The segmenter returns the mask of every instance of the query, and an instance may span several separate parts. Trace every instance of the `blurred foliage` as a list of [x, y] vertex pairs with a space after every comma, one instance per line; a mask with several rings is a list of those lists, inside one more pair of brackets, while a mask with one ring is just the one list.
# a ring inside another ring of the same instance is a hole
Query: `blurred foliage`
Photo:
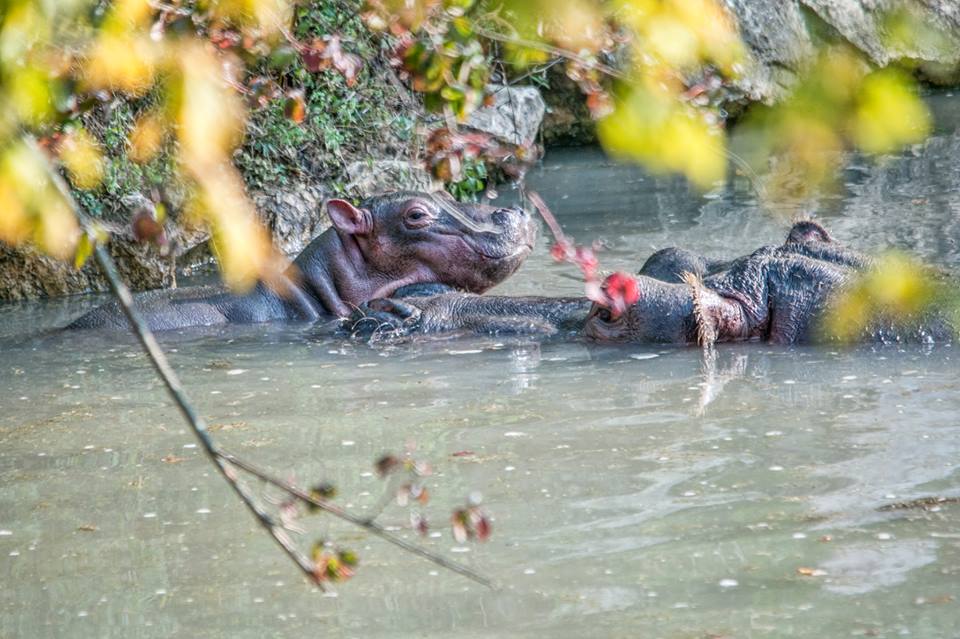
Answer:
[[54, 3], [31, 0], [7, 0], [0, 15], [0, 141], [4, 201], [0, 239], [13, 244], [31, 238], [49, 254], [66, 259], [79, 245], [77, 264], [89, 250], [81, 235], [68, 193], [58, 188], [49, 160], [59, 161], [76, 189], [95, 190], [116, 167], [105, 160], [103, 145], [86, 129], [85, 115], [116, 97], [143, 98], [152, 92], [155, 97], [154, 109], [137, 120], [132, 135], [103, 135], [105, 145], [130, 144], [129, 159], [145, 163], [155, 157], [167, 135], [176, 139], [178, 151], [175, 169], [191, 186], [190, 207], [197, 220], [211, 226], [227, 282], [244, 289], [259, 279], [277, 278], [279, 264], [266, 233], [260, 229], [230, 157], [243, 134], [244, 107], [229, 83], [236, 82], [242, 64], [235, 53], [215, 43], [215, 35], [230, 29], [253, 45], [275, 39], [287, 8], [273, 1], [205, 3], [202, 9], [179, 3], [153, 5], [145, 0], [120, 0], [110, 3], [76, 0]]
[[[569, 77], [578, 84], [597, 123], [599, 141], [611, 155], [642, 163], [654, 172], [680, 172], [701, 190], [715, 186], [726, 177], [728, 153], [722, 104], [725, 85], [742, 73], [749, 61], [732, 19], [718, 0], [366, 0], [364, 19], [371, 28], [388, 33], [395, 43], [391, 60], [413, 89], [423, 94], [427, 108], [444, 116], [443, 126], [452, 130], [487, 99], [485, 87], [492, 77], [527, 76], [546, 63], [561, 60]], [[748, 128], [758, 129], [761, 141], [751, 159], [763, 174], [775, 157], [764, 193], [772, 204], [786, 197], [808, 197], [830, 186], [837, 167], [836, 151], [856, 148], [872, 154], [887, 153], [923, 138], [930, 129], [929, 114], [918, 96], [912, 75], [895, 69], [876, 70], [849, 47], [829, 46], [811, 59], [790, 95], [779, 105], [748, 115]], [[886, 34], [901, 47], [929, 49], [944, 36], [931, 31], [917, 14], [899, 6], [886, 20]], [[459, 182], [459, 169], [475, 157], [464, 153], [455, 164], [433, 162], [438, 177]], [[510, 67], [501, 72], [501, 60]]]
[[[131, 192], [151, 192], [166, 211], [170, 185], [186, 184], [184, 211], [190, 223], [209, 224], [227, 282], [241, 289], [279, 276], [282, 265], [245, 194], [247, 188], [266, 188], [305, 173], [316, 179], [335, 175], [316, 158], [333, 156], [341, 164], [344, 148], [366, 145], [373, 122], [392, 132], [375, 138], [409, 139], [416, 130], [416, 115], [399, 115], [382, 89], [366, 81], [380, 54], [423, 99], [429, 128], [420, 131], [426, 164], [461, 198], [473, 198], [487, 186], [489, 164], [516, 178], [538, 154], [533, 139], [515, 146], [460, 127], [474, 109], [489, 103], [488, 84], [539, 75], [549, 65], [559, 64], [583, 93], [603, 146], [613, 155], [642, 163], [652, 171], [681, 173], [696, 187], [708, 189], [725, 179], [729, 152], [722, 105], [725, 87], [750, 63], [732, 20], [718, 0], [348, 0], [293, 2], [289, 0], [67, 0], [6, 0], [0, 7], [0, 238], [8, 243], [33, 242], [52, 255], [70, 259], [81, 235], [68, 201], [51, 180], [51, 162], [69, 179], [81, 204], [93, 215]], [[748, 160], [766, 177], [763, 192], [772, 204], [784, 198], [808, 199], [833, 183], [842, 150], [857, 149], [870, 154], [890, 153], [924, 138], [932, 123], [908, 69], [876, 69], [846, 44], [831, 44], [812, 57], [783, 102], [747, 113], [743, 128], [757, 141]], [[885, 31], [893, 44], [905, 50], [949, 46], [914, 13], [900, 8], [888, 15]], [[162, 228], [161, 212], [152, 218]]]
[[772, 155], [779, 159], [768, 177], [773, 202], [785, 198], [804, 200], [813, 196], [820, 190], [834, 186], [841, 151], [853, 147], [868, 153], [880, 154], [897, 151], [905, 145], [921, 141], [930, 133], [931, 117], [924, 103], [917, 96], [912, 78], [896, 68], [873, 70], [853, 51], [845, 46], [833, 46], [825, 49], [813, 60], [801, 79], [782, 102], [772, 107], [758, 107], [748, 114], [744, 125], [753, 146], [748, 152], [752, 163], [763, 169]]
[[[52, 3], [39, 0], [10, 0], [0, 5], [0, 153], [1, 241], [15, 244], [30, 240], [55, 257], [71, 258], [81, 235], [68, 194], [56, 189], [54, 167], [61, 167], [84, 211], [95, 217], [117, 207], [120, 199], [133, 193], [149, 193], [158, 206], [166, 206], [172, 188], [183, 203], [185, 222], [211, 226], [214, 248], [228, 283], [241, 289], [279, 277], [283, 266], [246, 195], [246, 188], [282, 182], [306, 165], [317, 175], [318, 147], [338, 157], [343, 145], [367, 138], [370, 120], [391, 122], [390, 102], [361, 84], [363, 60], [351, 50], [350, 33], [364, 35], [365, 57], [374, 58], [377, 49], [357, 16], [358, 0], [293, 5], [289, 0], [206, 1], [86, 0]], [[410, 133], [409, 122], [396, 124], [397, 140]], [[244, 145], [245, 130], [255, 133]]]
[[892, 251], [878, 259], [876, 264], [857, 277], [836, 296], [826, 314], [822, 329], [825, 338], [849, 342], [854, 342], [890, 327], [895, 333], [902, 333], [906, 330], [921, 333], [929, 329], [931, 324], [945, 322], [959, 328], [956, 313], [959, 308], [955, 287], [945, 280], [944, 273], [938, 273], [906, 255]]
[[[367, 0], [365, 18], [371, 27], [387, 31], [397, 39], [393, 60], [414, 89], [423, 93], [427, 108], [443, 114], [448, 128], [465, 119], [471, 110], [485, 102], [485, 87], [490, 80], [496, 53], [511, 66], [513, 73], [524, 73], [552, 59], [563, 59], [567, 74], [581, 88], [590, 111], [599, 120], [598, 133], [602, 144], [611, 154], [641, 162], [653, 170], [682, 172], [704, 189], [725, 177], [725, 162], [722, 120], [714, 107], [690, 101], [685, 77], [705, 69], [720, 76], [734, 74], [744, 51], [731, 20], [714, 0], [619, 0], [602, 4], [588, 0], [416, 0]], [[435, 164], [435, 168], [458, 181], [462, 177], [447, 164]], [[460, 165], [474, 157], [462, 155]], [[531, 156], [530, 152], [518, 149], [518, 155]]]

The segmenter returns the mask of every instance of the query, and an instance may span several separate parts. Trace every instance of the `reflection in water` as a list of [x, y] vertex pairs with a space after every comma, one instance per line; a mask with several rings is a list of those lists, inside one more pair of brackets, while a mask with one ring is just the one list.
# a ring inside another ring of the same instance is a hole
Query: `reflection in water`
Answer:
[[[224, 446], [304, 483], [324, 477], [338, 484], [342, 503], [359, 514], [376, 510], [383, 489], [370, 465], [384, 450], [400, 450], [411, 439], [437, 471], [429, 486], [436, 527], [469, 490], [479, 490], [496, 518], [494, 539], [455, 556], [504, 583], [491, 593], [320, 517], [303, 521], [309, 536], [338, 536], [361, 553], [360, 575], [329, 599], [307, 587], [261, 533], [202, 457], [129, 336], [37, 333], [81, 311], [89, 298], [0, 307], [0, 637], [336, 636], [592, 636], [735, 637], [956, 636], [960, 506], [950, 502], [925, 510], [877, 511], [878, 506], [929, 495], [960, 495], [960, 384], [955, 349], [864, 348], [850, 351], [723, 344], [706, 364], [696, 349], [470, 339], [374, 346], [338, 341], [319, 329], [301, 326], [216, 327], [162, 335], [175, 366]], [[781, 238], [790, 221], [762, 212], [745, 183], [702, 198], [671, 179], [654, 179], [583, 149], [554, 152], [532, 179], [570, 233], [581, 242], [604, 239], [603, 267], [634, 270], [651, 251], [675, 243], [716, 256], [741, 254]], [[898, 245], [948, 268], [960, 265], [960, 138], [946, 130], [908, 153], [876, 163], [851, 162], [846, 191], [817, 210], [838, 238], [865, 249]], [[518, 275], [498, 288], [501, 293], [579, 294], [568, 267], [552, 263], [544, 241]], [[457, 546], [446, 532], [425, 542], [442, 553]], [[407, 513], [390, 508], [385, 523], [404, 525]]]

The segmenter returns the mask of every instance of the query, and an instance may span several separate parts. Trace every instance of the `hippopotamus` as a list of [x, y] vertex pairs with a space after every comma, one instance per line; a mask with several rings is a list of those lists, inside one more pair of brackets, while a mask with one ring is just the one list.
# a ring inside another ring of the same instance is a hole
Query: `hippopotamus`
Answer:
[[[295, 259], [289, 273], [290, 289], [279, 294], [261, 283], [248, 294], [236, 295], [217, 287], [195, 287], [135, 295], [135, 303], [154, 331], [231, 322], [251, 323], [278, 320], [313, 321], [327, 316], [347, 317], [360, 305], [372, 299], [401, 293], [424, 295], [440, 289], [482, 293], [514, 273], [533, 248], [538, 225], [522, 208], [502, 208], [479, 204], [458, 202], [444, 192], [433, 194], [404, 191], [369, 198], [357, 206], [339, 198], [327, 201], [327, 209], [332, 226], [312, 241]], [[126, 327], [126, 321], [116, 300], [90, 311], [70, 324], [67, 328]]]
[[[874, 261], [868, 256], [836, 242], [823, 226], [812, 220], [805, 220], [794, 223], [783, 244], [778, 247], [767, 247], [781, 254], [796, 254], [858, 269], [868, 268]], [[691, 274], [701, 279], [720, 274], [730, 269], [736, 261], [732, 259], [712, 258], [678, 247], [669, 247], [654, 252], [643, 264], [637, 274], [668, 282], [679, 283], [684, 282], [686, 274]]]
[[[808, 220], [794, 225], [782, 246], [766, 246], [737, 260], [712, 260], [681, 249], [666, 249], [651, 256], [635, 277], [640, 299], [620, 313], [582, 298], [506, 297], [448, 294], [427, 298], [372, 300], [361, 309], [365, 322], [408, 333], [451, 331], [553, 335], [582, 335], [594, 341], [675, 344], [754, 340], [783, 344], [817, 341], [825, 337], [817, 330], [833, 294], [873, 262], [871, 258], [836, 243], [821, 225]], [[909, 326], [879, 325], [870, 337], [883, 340], [950, 341], [954, 335], [953, 327], [942, 318], [928, 318], [925, 322]]]
[[[869, 259], [848, 251], [819, 250], [814, 244], [809, 251], [786, 245], [778, 248], [765, 247], [747, 257], [735, 261], [728, 271], [702, 280], [690, 276], [685, 284], [673, 284], [642, 277], [637, 278], [640, 299], [619, 315], [598, 304], [593, 305], [584, 324], [583, 333], [587, 338], [600, 342], [699, 344], [753, 340], [776, 344], [814, 343], [838, 339], [826, 331], [824, 320], [836, 295], [870, 263]], [[947, 315], [935, 309], [917, 317], [899, 318], [893, 316], [874, 318], [859, 335], [860, 341], [928, 344], [950, 342], [957, 338], [957, 330]]]

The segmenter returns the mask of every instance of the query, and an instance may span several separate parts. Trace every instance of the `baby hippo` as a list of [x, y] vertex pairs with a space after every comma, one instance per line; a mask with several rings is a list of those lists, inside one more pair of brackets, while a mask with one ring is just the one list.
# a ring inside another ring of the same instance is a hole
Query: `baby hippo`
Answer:
[[[247, 295], [235, 295], [213, 286], [144, 293], [134, 299], [153, 331], [230, 322], [250, 323], [277, 320], [311, 321], [330, 316], [348, 317], [356, 307], [372, 299], [393, 295], [399, 288], [434, 284], [475, 293], [483, 292], [511, 276], [529, 254], [534, 244], [537, 227], [530, 215], [521, 209], [458, 202], [446, 193], [432, 194], [403, 191], [371, 198], [356, 206], [344, 200], [330, 200], [326, 207], [333, 226], [312, 241], [296, 259], [290, 273], [291, 290], [283, 297], [261, 284]], [[99, 307], [75, 320], [68, 328], [123, 328], [127, 323], [117, 302]]]

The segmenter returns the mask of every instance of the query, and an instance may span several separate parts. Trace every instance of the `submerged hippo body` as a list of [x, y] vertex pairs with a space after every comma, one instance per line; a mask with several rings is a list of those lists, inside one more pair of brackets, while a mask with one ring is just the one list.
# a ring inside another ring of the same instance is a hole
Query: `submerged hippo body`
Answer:
[[688, 250], [677, 247], [669, 247], [657, 251], [650, 256], [638, 271], [638, 275], [650, 277], [661, 281], [679, 283], [683, 281], [684, 274], [689, 273], [701, 278], [717, 274], [729, 269], [733, 261], [709, 258]]
[[[834, 261], [767, 247], [735, 262], [729, 270], [715, 277], [688, 284], [673, 284], [639, 276], [640, 300], [616, 317], [607, 309], [594, 305], [585, 323], [584, 333], [588, 338], [602, 342], [691, 344], [705, 341], [722, 342], [755, 340], [778, 344], [812, 343], [831, 340], [831, 336], [823, 331], [823, 321], [832, 300], [842, 287], [856, 278], [859, 268], [842, 260]], [[899, 320], [876, 320], [868, 326], [860, 337], [862, 341], [889, 343], [944, 343], [956, 340], [957, 331], [946, 316], [932, 312], [922, 317]]]
[[[289, 278], [293, 283], [282, 297], [262, 284], [246, 295], [235, 295], [216, 287], [195, 287], [170, 291], [156, 291], [135, 295], [135, 303], [154, 331], [231, 322], [251, 323], [278, 320], [313, 320], [327, 316], [347, 317], [359, 305], [375, 298], [393, 295], [400, 288], [434, 283], [453, 289], [481, 293], [512, 275], [532, 249], [536, 233], [535, 221], [523, 210], [459, 203], [445, 193], [435, 194], [400, 192], [368, 199], [357, 208], [343, 200], [329, 200], [327, 208], [333, 226], [312, 241], [295, 260]], [[126, 327], [126, 322], [118, 303], [114, 301], [91, 311], [74, 321], [68, 328]]]
[[725, 273], [697, 284], [672, 284], [641, 276], [637, 278], [641, 299], [617, 317], [605, 308], [593, 306], [585, 323], [584, 333], [588, 338], [603, 342], [663, 343], [690, 344], [707, 338], [719, 342], [757, 339], [777, 343], [807, 342], [816, 336], [817, 321], [834, 291], [855, 274], [851, 268], [801, 255], [783, 253], [766, 247], [738, 261]]
[[[640, 300], [615, 318], [608, 308], [592, 304], [584, 298], [516, 298], [454, 294], [399, 300], [373, 300], [362, 309], [369, 316], [366, 321], [403, 333], [428, 333], [442, 331], [462, 331], [478, 333], [581, 334], [596, 341], [677, 344], [692, 344], [702, 340], [725, 341], [759, 340], [782, 344], [818, 341], [820, 322], [833, 294], [871, 262], [870, 258], [834, 242], [823, 228], [811, 221], [795, 224], [783, 245], [764, 247], [747, 256], [732, 261], [710, 260], [681, 249], [658, 251], [647, 261], [637, 278]], [[865, 338], [887, 341], [948, 341], [954, 337], [951, 325], [932, 317], [925, 325], [880, 327]]]
[[[873, 262], [868, 256], [836, 242], [820, 224], [811, 220], [794, 223], [782, 245], [766, 247], [769, 252], [781, 255], [800, 255], [858, 269], [870, 266]], [[680, 283], [684, 281], [684, 276], [689, 273], [700, 279], [704, 279], [722, 274], [734, 266], [736, 260], [711, 258], [679, 247], [669, 247], [655, 252], [645, 262], [637, 274], [667, 282]]]

